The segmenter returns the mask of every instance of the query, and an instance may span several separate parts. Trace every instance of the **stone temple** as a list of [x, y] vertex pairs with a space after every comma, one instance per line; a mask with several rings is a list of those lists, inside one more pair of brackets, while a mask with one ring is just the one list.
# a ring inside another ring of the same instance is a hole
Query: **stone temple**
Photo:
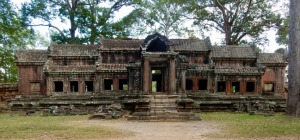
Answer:
[[[71, 105], [88, 107], [116, 103], [121, 103], [124, 108], [128, 108], [134, 111], [131, 119], [148, 119], [154, 116], [162, 116], [166, 110], [172, 113], [204, 111], [234, 109], [245, 107], [249, 110], [254, 101], [274, 102], [279, 106], [285, 102], [285, 69], [287, 65], [286, 55], [282, 53], [260, 53], [257, 47], [241, 46], [212, 46], [209, 37], [204, 40], [194, 39], [170, 39], [158, 33], [154, 33], [143, 40], [125, 39], [106, 39], [101, 36], [97, 45], [81, 45], [51, 44], [47, 50], [17, 50], [15, 61], [18, 67], [18, 94], [25, 98], [35, 99], [36, 104], [41, 107], [52, 105]], [[17, 106], [22, 100], [14, 100], [11, 104]], [[22, 105], [27, 104], [24, 98]], [[154, 106], [160, 103], [162, 107]]]

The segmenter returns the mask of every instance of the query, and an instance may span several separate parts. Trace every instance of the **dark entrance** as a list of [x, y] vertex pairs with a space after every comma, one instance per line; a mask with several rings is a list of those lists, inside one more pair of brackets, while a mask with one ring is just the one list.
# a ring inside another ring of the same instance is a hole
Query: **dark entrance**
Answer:
[[54, 84], [55, 89], [53, 90], [56, 92], [63, 92], [63, 82], [61, 81], [55, 81]]
[[232, 91], [233, 93], [238, 92], [240, 92], [240, 82], [232, 82]]
[[254, 92], [255, 90], [255, 82], [247, 82], [246, 85], [246, 92]]
[[151, 82], [152, 88], [152, 92], [163, 92], [163, 81], [162, 74], [162, 70], [158, 69], [154, 69], [153, 71], [152, 69], [152, 84]]
[[225, 92], [226, 88], [226, 83], [224, 82], [218, 82], [218, 92]]
[[199, 90], [207, 90], [207, 80], [199, 80], [198, 85]]
[[71, 81], [70, 84], [70, 91], [73, 92], [78, 92], [78, 81]]

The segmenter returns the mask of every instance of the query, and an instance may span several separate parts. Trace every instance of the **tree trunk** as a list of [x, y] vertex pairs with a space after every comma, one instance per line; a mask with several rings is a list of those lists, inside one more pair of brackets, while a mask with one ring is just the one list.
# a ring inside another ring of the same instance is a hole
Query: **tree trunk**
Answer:
[[287, 114], [293, 116], [300, 116], [300, 68], [300, 17], [300, 4], [298, 0], [290, 0], [290, 7], [289, 11], [290, 17], [290, 21], [289, 30], [290, 28], [289, 37], [289, 45], [288, 47], [289, 51], [289, 55], [288, 59], [289, 63], [288, 70], [288, 88], [289, 94], [288, 92], [287, 110]]

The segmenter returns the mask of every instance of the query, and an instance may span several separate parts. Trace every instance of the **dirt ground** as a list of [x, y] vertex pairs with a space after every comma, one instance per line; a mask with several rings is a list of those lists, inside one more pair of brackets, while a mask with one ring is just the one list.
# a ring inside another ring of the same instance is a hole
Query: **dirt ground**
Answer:
[[[231, 140], [227, 138], [212, 138], [208, 137], [216, 133], [221, 133], [220, 129], [223, 125], [211, 122], [201, 121], [179, 122], [147, 122], [129, 121], [125, 120], [109, 121], [99, 121], [92, 122], [103, 126], [107, 126], [120, 129], [125, 131], [130, 131], [134, 132], [134, 135], [129, 137], [113, 138], [108, 139], [111, 140]], [[285, 138], [281, 137], [281, 138], [240, 138], [237, 140], [295, 140], [298, 138]]]

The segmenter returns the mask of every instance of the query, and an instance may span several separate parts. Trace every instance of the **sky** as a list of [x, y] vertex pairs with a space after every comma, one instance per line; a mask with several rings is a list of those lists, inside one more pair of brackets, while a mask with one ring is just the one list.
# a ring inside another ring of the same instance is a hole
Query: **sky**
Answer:
[[[263, 51], [264, 52], [273, 52], [277, 49], [280, 48], [284, 48], [287, 46], [280, 45], [276, 43], [276, 31], [273, 29], [268, 30], [270, 31], [265, 32], [266, 35], [269, 40], [269, 42], [263, 46], [265, 46], [266, 47], [259, 46]], [[224, 37], [224, 35], [219, 33], [216, 31], [213, 30], [209, 32], [205, 32], [205, 36], [210, 38], [212, 44], [220, 44], [220, 43]], [[123, 7], [117, 12], [115, 12], [115, 18], [118, 19], [119, 19], [125, 16], [131, 12], [133, 8], [131, 7]], [[34, 27], [36, 31], [37, 30], [38, 31], [44, 36], [50, 40], [49, 33], [50, 29], [47, 27]], [[64, 23], [61, 23], [58, 18], [56, 22], [52, 23], [52, 24], [60, 28], [61, 29], [65, 28], [65, 29], [69, 27], [68, 24]], [[20, 4], [30, 0], [10, 0], [15, 3], [16, 3], [19, 8], [22, 5]], [[189, 22], [188, 24], [187, 22], [186, 26], [190, 26]], [[138, 39], [142, 39], [146, 37], [142, 37]], [[199, 36], [195, 35], [200, 38], [200, 34]], [[35, 22], [39, 22], [41, 21], [37, 21]], [[47, 47], [43, 48], [46, 49]]]

